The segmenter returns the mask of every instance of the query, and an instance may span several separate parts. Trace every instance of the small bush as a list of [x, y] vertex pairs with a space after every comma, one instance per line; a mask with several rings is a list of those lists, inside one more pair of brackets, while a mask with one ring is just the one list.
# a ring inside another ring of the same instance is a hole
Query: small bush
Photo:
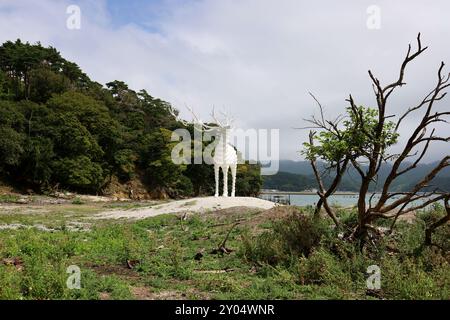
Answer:
[[298, 255], [309, 256], [313, 248], [317, 247], [320, 243], [323, 237], [330, 234], [330, 230], [329, 225], [324, 222], [324, 220], [316, 219], [311, 216], [307, 216], [299, 213], [294, 213], [285, 220], [277, 223], [274, 226], [274, 233], [278, 234], [284, 244], [286, 252], [291, 252]]
[[285, 261], [289, 255], [285, 253], [284, 249], [283, 244], [280, 240], [280, 238], [275, 235], [273, 231], [266, 231], [261, 234], [255, 240], [247, 235], [243, 236], [243, 251], [242, 255], [246, 260], [259, 263], [266, 263], [271, 265], [275, 265], [282, 261]]
[[244, 236], [244, 256], [251, 261], [266, 263], [273, 265], [280, 263], [289, 263], [292, 259], [292, 257], [309, 256], [313, 249], [319, 246], [322, 240], [328, 237], [332, 231], [329, 225], [322, 220], [316, 219], [314, 217], [305, 215], [299, 213], [295, 213], [277, 222], [273, 223], [273, 227], [271, 231], [267, 231], [259, 235], [255, 241]]

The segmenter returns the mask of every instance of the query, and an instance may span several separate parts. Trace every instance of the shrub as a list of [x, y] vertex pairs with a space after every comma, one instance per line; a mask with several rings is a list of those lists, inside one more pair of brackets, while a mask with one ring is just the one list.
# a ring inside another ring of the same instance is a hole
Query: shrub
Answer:
[[293, 257], [309, 256], [313, 249], [319, 246], [322, 240], [329, 236], [331, 232], [329, 225], [322, 220], [316, 219], [313, 217], [298, 213], [294, 213], [278, 222], [273, 222], [273, 229], [260, 234], [255, 241], [244, 236], [244, 256], [251, 261], [267, 263], [273, 265], [283, 262], [288, 264]]
[[317, 247], [325, 236], [330, 234], [330, 230], [329, 225], [324, 222], [324, 220], [316, 219], [311, 216], [307, 216], [299, 213], [295, 213], [274, 225], [274, 233], [279, 236], [284, 246], [285, 252], [291, 252], [298, 255], [309, 256], [313, 248]]
[[271, 265], [274, 265], [282, 261], [286, 261], [288, 259], [288, 255], [284, 251], [283, 245], [279, 238], [275, 235], [273, 231], [266, 231], [261, 234], [255, 239], [251, 238], [247, 236], [243, 236], [243, 252], [242, 254], [246, 260], [258, 263], [267, 263]]

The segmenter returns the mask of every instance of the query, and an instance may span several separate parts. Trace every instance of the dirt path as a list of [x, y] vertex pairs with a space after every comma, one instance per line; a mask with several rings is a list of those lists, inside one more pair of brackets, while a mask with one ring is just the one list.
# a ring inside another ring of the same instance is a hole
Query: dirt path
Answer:
[[266, 200], [250, 197], [237, 197], [231, 198], [217, 197], [199, 197], [201, 198], [196, 198], [174, 201], [145, 208], [141, 208], [125, 210], [113, 210], [99, 213], [94, 217], [100, 219], [116, 219], [121, 218], [138, 219], [142, 219], [162, 214], [172, 213], [193, 212], [198, 212], [200, 213], [235, 207], [245, 207], [263, 209], [270, 209], [278, 205], [277, 204]]

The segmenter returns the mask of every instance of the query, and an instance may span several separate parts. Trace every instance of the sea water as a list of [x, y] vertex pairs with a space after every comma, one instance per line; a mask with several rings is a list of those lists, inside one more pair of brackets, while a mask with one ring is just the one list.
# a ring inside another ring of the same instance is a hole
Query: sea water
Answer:
[[[329, 196], [328, 200], [329, 204], [333, 206], [348, 207], [356, 206], [358, 199], [358, 194], [341, 194], [337, 195]], [[289, 196], [291, 205], [302, 206], [312, 206], [316, 205], [317, 201], [319, 200], [319, 196], [316, 194], [293, 194], [287, 195], [285, 196]], [[431, 198], [427, 197], [413, 202], [413, 205], [418, 205]], [[376, 204], [381, 194], [376, 194], [372, 199], [372, 205]], [[395, 196], [388, 201], [388, 203], [397, 200], [401, 196]], [[264, 195], [260, 197], [264, 199]]]

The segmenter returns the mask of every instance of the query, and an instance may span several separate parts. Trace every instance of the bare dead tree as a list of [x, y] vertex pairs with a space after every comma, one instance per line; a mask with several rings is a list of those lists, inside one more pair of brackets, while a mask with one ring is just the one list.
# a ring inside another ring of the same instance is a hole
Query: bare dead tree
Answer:
[[[391, 186], [399, 177], [416, 168], [426, 154], [431, 144], [435, 142], [449, 143], [450, 137], [435, 135], [435, 129], [431, 127], [437, 123], [449, 123], [445, 118], [450, 115], [450, 111], [433, 111], [435, 104], [446, 96], [446, 90], [450, 85], [450, 73], [444, 74], [443, 70], [445, 65], [442, 61], [437, 73], [437, 82], [433, 89], [417, 104], [407, 109], [405, 113], [399, 117], [397, 123], [387, 120], [395, 116], [387, 114], [387, 104], [392, 93], [397, 89], [405, 85], [404, 76], [408, 64], [425, 51], [428, 47], [422, 47], [420, 32], [417, 37], [417, 48], [413, 51], [410, 44], [407, 53], [401, 65], [398, 78], [394, 82], [383, 86], [378, 78], [373, 75], [372, 71], [368, 71], [376, 98], [376, 105], [375, 125], [368, 120], [363, 107], [358, 107], [351, 94], [347, 100], [349, 104], [348, 115], [351, 120], [354, 135], [341, 137], [345, 132], [339, 127], [340, 118], [330, 121], [324, 119], [322, 107], [314, 97], [320, 108], [321, 119], [313, 117], [309, 122], [313, 124], [313, 128], [325, 131], [338, 142], [346, 140], [348, 147], [346, 151], [338, 155], [339, 160], [335, 160], [333, 165], [336, 169], [333, 184], [326, 191], [318, 173], [314, 157], [310, 157], [311, 164], [319, 186], [319, 194], [321, 202], [315, 210], [320, 210], [323, 203], [325, 209], [331, 217], [328, 211], [326, 198], [336, 190], [342, 178], [342, 170], [346, 170], [349, 161], [361, 178], [357, 205], [358, 217], [358, 223], [351, 234], [351, 238], [361, 238], [366, 236], [368, 232], [377, 229], [371, 224], [378, 219], [392, 219], [391, 230], [399, 216], [425, 207], [435, 202], [444, 200], [448, 209], [449, 192], [439, 193], [437, 188], [430, 192], [423, 192], [430, 187], [430, 183], [442, 169], [450, 165], [450, 155], [445, 155], [432, 170], [414, 184], [410, 190], [405, 192], [391, 192]], [[394, 141], [401, 123], [407, 117], [413, 113], [417, 115], [421, 110], [420, 121], [409, 137], [405, 145], [400, 153], [389, 155], [388, 148]], [[392, 162], [392, 167], [382, 185], [380, 197], [376, 203], [372, 205], [374, 193], [369, 196], [369, 188], [372, 182], [376, 182], [381, 165], [387, 162]], [[428, 233], [432, 233], [434, 229], [448, 221], [448, 215], [428, 228]], [[315, 132], [311, 131], [310, 136], [309, 150], [314, 154], [314, 138]], [[405, 161], [415, 156], [413, 163]], [[358, 139], [352, 139], [355, 135], [359, 135]], [[355, 140], [364, 142], [359, 144]], [[334, 222], [336, 217], [332, 216]], [[393, 129], [389, 128], [393, 124]]]
[[[445, 155], [432, 170], [413, 186], [409, 192], [405, 192], [395, 201], [390, 202], [394, 195], [399, 194], [390, 192], [390, 187], [394, 181], [404, 174], [415, 168], [423, 158], [432, 142], [438, 141], [449, 142], [450, 137], [434, 136], [435, 130], [431, 129], [431, 134], [426, 136], [427, 129], [436, 122], [447, 122], [443, 117], [450, 115], [450, 111], [433, 112], [433, 106], [446, 95], [445, 89], [450, 86], [449, 80], [450, 74], [443, 75], [444, 62], [442, 62], [438, 70], [438, 80], [436, 85], [422, 100], [419, 104], [410, 108], [400, 117], [395, 127], [396, 132], [404, 119], [413, 112], [424, 110], [420, 123], [411, 134], [401, 153], [390, 157], [395, 159], [390, 172], [384, 182], [379, 200], [376, 205], [367, 207], [366, 202], [369, 185], [373, 181], [379, 170], [382, 163], [386, 161], [384, 157], [382, 141], [383, 129], [388, 117], [386, 110], [388, 99], [396, 89], [406, 84], [404, 80], [405, 71], [408, 64], [428, 48], [422, 46], [419, 32], [417, 39], [417, 50], [412, 54], [410, 44], [406, 56], [401, 65], [398, 80], [383, 87], [380, 82], [369, 69], [369, 75], [372, 81], [377, 103], [378, 113], [378, 123], [375, 131], [368, 136], [374, 141], [372, 151], [367, 158], [369, 162], [368, 170], [363, 173], [357, 161], [352, 162], [354, 166], [359, 168], [358, 172], [361, 174], [362, 183], [360, 189], [358, 203], [359, 232], [364, 231], [364, 227], [371, 224], [377, 217], [397, 219], [400, 215], [423, 208], [432, 203], [446, 198], [445, 194], [438, 195], [434, 192], [423, 193], [424, 188], [429, 186], [429, 182], [444, 168], [450, 165], [450, 155]], [[401, 165], [405, 163], [406, 159], [414, 155], [413, 150], [417, 147], [421, 147], [422, 151], [415, 161], [400, 170]], [[356, 113], [356, 106], [351, 95], [348, 100], [352, 110]], [[419, 204], [414, 204], [414, 202], [421, 199], [429, 199]], [[389, 215], [393, 211], [397, 213]], [[363, 130], [362, 134], [367, 134]]]

